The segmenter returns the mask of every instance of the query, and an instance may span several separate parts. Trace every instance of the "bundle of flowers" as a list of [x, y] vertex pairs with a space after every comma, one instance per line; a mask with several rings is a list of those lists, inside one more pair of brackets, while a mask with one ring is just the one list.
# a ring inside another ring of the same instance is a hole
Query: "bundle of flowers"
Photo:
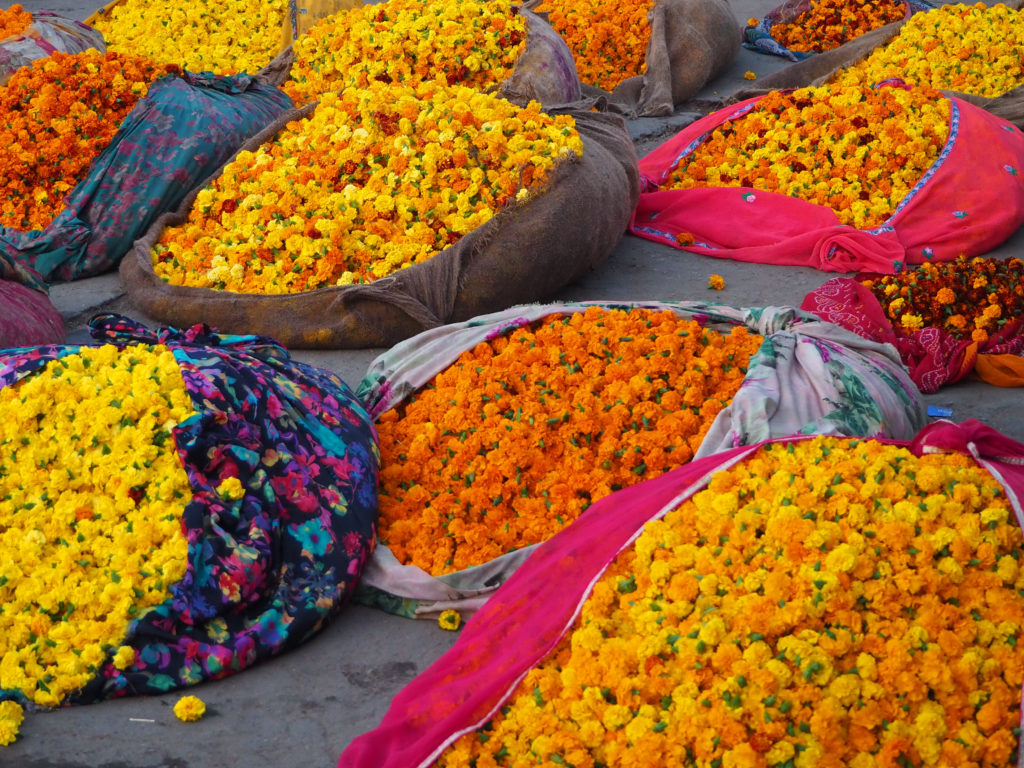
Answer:
[[982, 108], [930, 88], [893, 81], [873, 85], [850, 83], [771, 91], [724, 108], [693, 123], [639, 161], [645, 187], [629, 227], [634, 234], [691, 252], [746, 261], [807, 266], [829, 271], [893, 273], [908, 265], [985, 254], [1004, 242], [1024, 221], [1024, 185], [1017, 168], [1024, 153], [1024, 135], [1011, 123]]
[[397, 695], [379, 727], [354, 741], [339, 760], [339, 768], [392, 768], [399, 765], [504, 766], [538, 763], [586, 767], [638, 765], [785, 766], [1015, 765], [1019, 739], [1024, 585], [1020, 463], [1024, 447], [974, 421], [959, 425], [931, 424], [909, 444], [833, 437], [791, 438], [712, 456], [604, 499], [565, 533], [543, 544], [464, 629], [455, 647]]
[[950, 102], [934, 89], [879, 88], [854, 84], [841, 87], [828, 86], [804, 88], [790, 92], [772, 91], [741, 116], [714, 129], [699, 145], [679, 159], [661, 187], [668, 189], [690, 189], [700, 187], [741, 187], [784, 194], [833, 209], [841, 222], [862, 230], [879, 226], [889, 218], [939, 156], [949, 136]]
[[281, 86], [298, 103], [313, 101], [329, 91], [342, 91], [349, 86], [364, 88], [373, 83], [410, 83], [432, 79], [450, 85], [461, 84], [481, 91], [498, 85], [511, 74], [526, 44], [527, 22], [510, 0], [390, 0], [385, 4], [370, 4], [326, 17], [293, 43], [294, 60], [289, 79]]
[[901, 78], [907, 82], [988, 97], [998, 96], [1024, 83], [1020, 61], [1024, 45], [1024, 26], [1021, 22], [1021, 11], [1001, 3], [988, 6], [980, 2], [973, 5], [949, 4], [928, 12], [913, 15], [900, 30], [898, 36], [860, 61], [841, 70], [833, 76], [833, 81], [840, 84], [861, 83], [876, 83], [889, 78]]
[[464, 569], [547, 539], [607, 494], [690, 461], [718, 413], [728, 405], [746, 375], [748, 362], [764, 339], [738, 326], [723, 334], [668, 311], [609, 309], [594, 306], [572, 314], [558, 313], [476, 345], [399, 406], [379, 415], [377, 426], [381, 449], [380, 538], [402, 563], [413, 564], [436, 576]]
[[926, 262], [916, 268], [891, 275], [860, 274], [855, 278], [835, 278], [806, 296], [802, 307], [868, 338], [895, 345], [921, 391], [933, 392], [943, 385], [957, 381], [973, 371], [991, 383], [1004, 386], [1019, 385], [1022, 371], [1017, 359], [1024, 348], [1024, 286], [1024, 263], [1019, 259], [963, 257], [941, 264]]
[[0, 358], [0, 698], [0, 744], [14, 739], [23, 706], [51, 707], [131, 694], [158, 693], [229, 675], [305, 641], [344, 603], [370, 550], [376, 507], [376, 455], [369, 418], [336, 376], [294, 362], [268, 339], [220, 337], [200, 326], [181, 332], [165, 328], [156, 334], [123, 317], [102, 315], [91, 322], [100, 346], [48, 346], [10, 350]]
[[241, 151], [213, 182], [196, 196], [187, 222], [165, 229], [151, 251], [155, 275], [173, 284], [244, 293], [280, 294], [309, 291], [320, 287], [372, 282], [410, 265], [424, 262], [494, 217], [502, 209], [527, 200], [541, 189], [555, 164], [582, 156], [582, 142], [570, 116], [546, 116], [535, 101], [524, 108], [464, 86], [448, 86], [432, 81], [403, 84], [374, 81], [366, 87], [325, 94], [310, 117], [290, 123], [257, 151]]
[[102, 54], [92, 50], [75, 54], [55, 53], [15, 72], [5, 86], [0, 87], [0, 111], [5, 116], [0, 131], [0, 158], [5, 169], [0, 188], [5, 204], [0, 211], [0, 226], [26, 231], [45, 228], [63, 209], [65, 196], [87, 175], [91, 163], [109, 144], [125, 117], [146, 94], [151, 83], [161, 77], [178, 71], [175, 66], [157, 64], [143, 57], [116, 53]]
[[884, 0], [877, 2], [870, 0], [856, 0], [852, 4], [835, 0], [812, 0], [810, 7], [790, 22], [773, 24], [770, 29], [771, 36], [788, 49], [799, 52], [820, 52], [833, 49], [872, 30], [904, 18], [907, 8], [904, 0]]
[[22, 5], [15, 4], [6, 9], [0, 8], [0, 40], [21, 35], [29, 26], [32, 22], [32, 14], [24, 9]]
[[524, 305], [425, 332], [391, 348], [374, 362], [356, 391], [376, 421], [382, 458], [379, 545], [361, 584], [360, 600], [406, 616], [430, 616], [447, 607], [470, 613], [516, 570], [541, 541], [580, 522], [600, 498], [704, 456], [772, 437], [799, 433], [912, 435], [924, 422], [923, 408], [894, 351], [786, 307], [744, 310], [708, 303], [569, 303]]
[[51, 359], [37, 374], [0, 390], [0, 675], [2, 696], [16, 695], [40, 706], [56, 706], [87, 683], [125, 639], [130, 622], [169, 598], [171, 587], [185, 575], [187, 547], [181, 517], [193, 494], [174, 447], [173, 430], [195, 413], [173, 354], [162, 345], [130, 345], [121, 349], [109, 344]]
[[626, 78], [646, 72], [646, 55], [651, 33], [648, 15], [653, 5], [653, 0], [634, 0], [624, 3], [613, 3], [606, 0], [588, 0], [584, 2], [567, 2], [563, 0], [543, 0], [536, 10], [547, 13], [552, 26], [565, 40], [573, 54], [577, 71], [582, 82], [610, 91]]
[[1024, 569], [1018, 567], [1023, 537], [1001, 483], [964, 455], [921, 456], [877, 442], [821, 438], [801, 443], [767, 445], [735, 467], [716, 472], [705, 489], [644, 528], [638, 539], [609, 565], [561, 642], [529, 672], [493, 718], [455, 742], [435, 763], [448, 768], [476, 765], [513, 766], [527, 760], [578, 766], [683, 764], [702, 765], [1007, 765], [1016, 756], [1023, 663], [1018, 641], [1024, 628]]
[[231, 0], [214, 3], [205, 0], [184, 4], [170, 0], [122, 0], [95, 16], [91, 24], [104, 35], [108, 50], [145, 56], [157, 62], [176, 65], [193, 72], [213, 72], [217, 74], [257, 73], [279, 53], [282, 45], [282, 32], [288, 8], [287, 0]]

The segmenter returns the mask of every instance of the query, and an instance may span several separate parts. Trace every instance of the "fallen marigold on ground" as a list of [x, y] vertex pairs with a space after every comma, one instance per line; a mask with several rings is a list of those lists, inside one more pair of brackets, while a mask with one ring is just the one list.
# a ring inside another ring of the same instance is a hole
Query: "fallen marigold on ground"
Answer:
[[724, 335], [669, 312], [591, 308], [584, 312], [553, 316], [476, 346], [401, 405], [381, 415], [377, 424], [381, 447], [380, 538], [402, 563], [412, 563], [435, 575], [456, 571], [545, 540], [573, 521], [600, 497], [689, 462], [717, 414], [731, 402], [762, 339], [740, 326]]
[[788, 93], [772, 90], [746, 113], [721, 125], [690, 153], [683, 156], [662, 187], [670, 190], [700, 187], [744, 187], [785, 194], [833, 209], [841, 222], [864, 230], [884, 224], [939, 155], [949, 135], [950, 101], [934, 89], [848, 85], [801, 88]]
[[407, 266], [425, 261], [489, 220], [501, 209], [527, 200], [539, 191], [556, 163], [582, 156], [583, 144], [571, 117], [543, 114], [535, 101], [525, 108], [466, 87], [427, 82], [403, 85], [375, 82], [368, 86], [324, 95], [312, 116], [290, 124], [258, 150], [240, 152], [215, 181], [198, 193], [186, 223], [165, 229], [152, 252], [155, 273], [170, 283], [246, 293], [282, 294], [377, 280]]
[[206, 706], [204, 702], [196, 696], [189, 695], [183, 697], [176, 702], [173, 708], [174, 713], [177, 718], [184, 722], [192, 722], [197, 721], [203, 717], [206, 710]]
[[963, 454], [915, 456], [906, 449], [872, 441], [825, 438], [767, 445], [739, 464], [713, 475], [707, 487], [661, 519], [653, 520], [597, 581], [573, 627], [484, 726], [456, 740], [436, 761], [439, 768], [557, 764], [584, 768], [667, 765], [778, 766], [1007, 766], [1014, 760], [1019, 739], [1024, 571], [1020, 566], [1023, 540], [1008, 499], [996, 479]]
[[905, 18], [906, 4], [897, 0], [817, 0], [812, 0], [809, 8], [789, 23], [779, 23], [771, 26], [770, 35], [789, 50], [801, 52], [820, 52], [833, 49], [872, 30]]

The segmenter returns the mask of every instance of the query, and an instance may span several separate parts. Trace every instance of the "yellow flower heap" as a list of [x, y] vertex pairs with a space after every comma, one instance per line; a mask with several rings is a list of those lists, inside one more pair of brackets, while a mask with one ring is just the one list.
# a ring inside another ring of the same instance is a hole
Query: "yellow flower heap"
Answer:
[[174, 64], [193, 72], [211, 71], [218, 74], [257, 73], [281, 51], [282, 31], [288, 4], [285, 0], [202, 0], [186, 3], [169, 0], [124, 0], [96, 18], [94, 26], [103, 34], [108, 49], [149, 57], [156, 62]]
[[884, 224], [938, 156], [949, 135], [950, 101], [933, 89], [846, 85], [802, 88], [789, 93], [774, 91], [762, 98], [748, 114], [719, 126], [694, 152], [682, 158], [665, 183], [665, 188], [744, 187], [785, 194], [833, 209], [841, 222], [862, 230]]
[[1021, 66], [1021, 58], [1024, 53], [1024, 21], [1019, 10], [1013, 10], [1000, 3], [989, 7], [982, 3], [971, 5], [953, 4], [913, 15], [901, 29], [900, 34], [887, 45], [874, 51], [858, 63], [839, 71], [832, 79], [836, 84], [873, 83], [889, 78], [901, 78], [909, 83], [989, 97], [998, 96], [1024, 83], [1024, 70]]
[[375, 82], [364, 88], [325, 95], [310, 118], [292, 123], [256, 152], [241, 152], [216, 181], [198, 194], [187, 223], [166, 229], [153, 251], [155, 273], [170, 283], [248, 293], [282, 294], [376, 280], [404, 267], [425, 261], [492, 218], [501, 208], [526, 199], [540, 187], [557, 161], [582, 155], [582, 142], [571, 117], [543, 115], [536, 101], [524, 108], [466, 87], [427, 82], [405, 85]]
[[1008, 766], [1015, 759], [1020, 710], [1024, 573], [1020, 566], [1022, 536], [1001, 486], [963, 454], [916, 457], [905, 449], [874, 442], [820, 438], [792, 445], [772, 444], [733, 468], [715, 473], [707, 487], [664, 518], [647, 524], [635, 544], [619, 555], [594, 587], [575, 625], [550, 655], [527, 674], [501, 712], [482, 728], [459, 739], [437, 761], [444, 768], [554, 764], [586, 768], [602, 766], [700, 766], [896, 768], [900, 766]]
[[311, 101], [328, 91], [340, 91], [349, 86], [364, 87], [373, 82], [404, 82], [436, 79], [447, 84], [463, 84], [482, 90], [499, 84], [510, 75], [526, 43], [526, 22], [509, 0], [389, 0], [384, 4], [371, 4], [326, 17], [293, 44], [295, 58], [289, 81], [282, 87], [297, 104]]
[[109, 653], [124, 640], [130, 621], [164, 601], [186, 570], [187, 543], [182, 531], [181, 514], [191, 497], [190, 486], [175, 449], [171, 429], [192, 414], [191, 402], [172, 353], [164, 347], [130, 346], [121, 351], [109, 344], [60, 358], [0, 393], [0, 690], [19, 692], [39, 706], [55, 706], [90, 680]]

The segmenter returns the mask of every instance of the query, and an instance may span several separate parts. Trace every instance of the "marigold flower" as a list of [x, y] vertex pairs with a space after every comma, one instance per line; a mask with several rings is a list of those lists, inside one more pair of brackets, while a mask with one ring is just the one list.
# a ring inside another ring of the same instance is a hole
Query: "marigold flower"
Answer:
[[757, 76], [755, 72], [747, 70], [744, 74], [744, 79], [751, 81], [756, 80]]
[[24, 9], [22, 5], [15, 4], [6, 9], [0, 8], [0, 40], [4, 40], [21, 35], [28, 27], [32, 22], [32, 14]]
[[216, 491], [223, 500], [237, 500], [242, 498], [245, 494], [245, 488], [237, 477], [227, 477], [217, 486]]
[[681, 232], [676, 235], [676, 241], [680, 246], [684, 247], [692, 245], [695, 241], [694, 234], [686, 232]]
[[983, 343], [989, 340], [989, 333], [983, 328], [975, 328], [971, 333], [971, 340], [979, 343]]
[[203, 717], [206, 711], [206, 704], [199, 698], [192, 695], [187, 695], [178, 700], [173, 707], [174, 714], [180, 720], [184, 722], [192, 722], [197, 721]]
[[901, 326], [906, 329], [911, 331], [920, 330], [923, 326], [923, 321], [920, 315], [906, 313], [901, 316], [900, 321]]
[[0, 746], [6, 746], [14, 742], [17, 737], [22, 723], [24, 719], [24, 714], [22, 706], [14, 701], [7, 700], [5, 701], [0, 701]]
[[725, 286], [725, 279], [720, 275], [714, 274], [709, 277], [708, 287], [714, 290], [722, 291]]
[[135, 662], [135, 650], [129, 646], [121, 646], [116, 652], [112, 660], [115, 667], [120, 670], [126, 669]]
[[461, 614], [457, 611], [452, 609], [448, 609], [441, 612], [438, 619], [439, 626], [443, 629], [453, 631], [459, 629], [462, 623]]

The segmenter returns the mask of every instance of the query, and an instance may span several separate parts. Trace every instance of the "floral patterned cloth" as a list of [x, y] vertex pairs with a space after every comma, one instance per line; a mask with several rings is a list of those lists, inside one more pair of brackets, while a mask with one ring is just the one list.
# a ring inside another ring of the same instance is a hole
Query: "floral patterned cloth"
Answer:
[[[808, 434], [909, 438], [926, 423], [925, 411], [916, 387], [907, 375], [893, 347], [868, 340], [807, 313], [786, 307], [740, 308], [702, 302], [604, 302], [596, 301], [524, 305], [427, 331], [391, 348], [373, 362], [356, 392], [374, 419], [398, 404], [454, 362], [465, 349], [551, 314], [581, 312], [594, 305], [627, 310], [636, 307], [672, 312], [724, 332], [739, 324], [765, 338], [731, 404], [717, 416], [694, 459], [739, 446], [787, 435]], [[536, 547], [526, 547], [479, 566], [434, 578], [416, 565], [402, 565], [386, 546], [378, 545], [357, 590], [356, 599], [406, 617], [433, 617], [452, 607], [466, 614], [479, 608]]]
[[26, 232], [0, 226], [0, 254], [33, 266], [47, 281], [68, 280], [99, 274], [113, 268], [161, 213], [175, 209], [188, 193], [203, 182], [240, 148], [241, 144], [294, 106], [285, 92], [259, 83], [252, 77], [186, 73], [181, 77], [170, 75], [154, 82], [148, 93], [127, 116], [108, 147], [93, 162], [86, 178], [67, 195], [66, 207], [46, 229]]
[[[164, 328], [155, 333], [120, 315], [100, 315], [91, 322], [92, 335], [101, 342], [125, 345], [133, 343], [164, 344], [174, 352], [197, 414], [174, 429], [176, 447], [194, 495], [184, 511], [183, 524], [189, 545], [187, 574], [164, 604], [132, 623], [125, 644], [136, 649], [136, 664], [120, 671], [108, 660], [97, 677], [73, 698], [72, 703], [86, 703], [103, 698], [162, 692], [231, 674], [298, 645], [320, 630], [346, 603], [374, 545], [377, 510], [378, 451], [373, 423], [346, 385], [335, 374], [296, 362], [273, 341], [261, 337], [217, 335], [201, 324], [185, 331]], [[78, 351], [71, 345], [18, 350], [0, 358], [0, 386], [6, 386], [38, 370], [50, 360]], [[237, 476], [247, 493], [240, 499], [226, 502], [215, 490], [226, 476]]]

